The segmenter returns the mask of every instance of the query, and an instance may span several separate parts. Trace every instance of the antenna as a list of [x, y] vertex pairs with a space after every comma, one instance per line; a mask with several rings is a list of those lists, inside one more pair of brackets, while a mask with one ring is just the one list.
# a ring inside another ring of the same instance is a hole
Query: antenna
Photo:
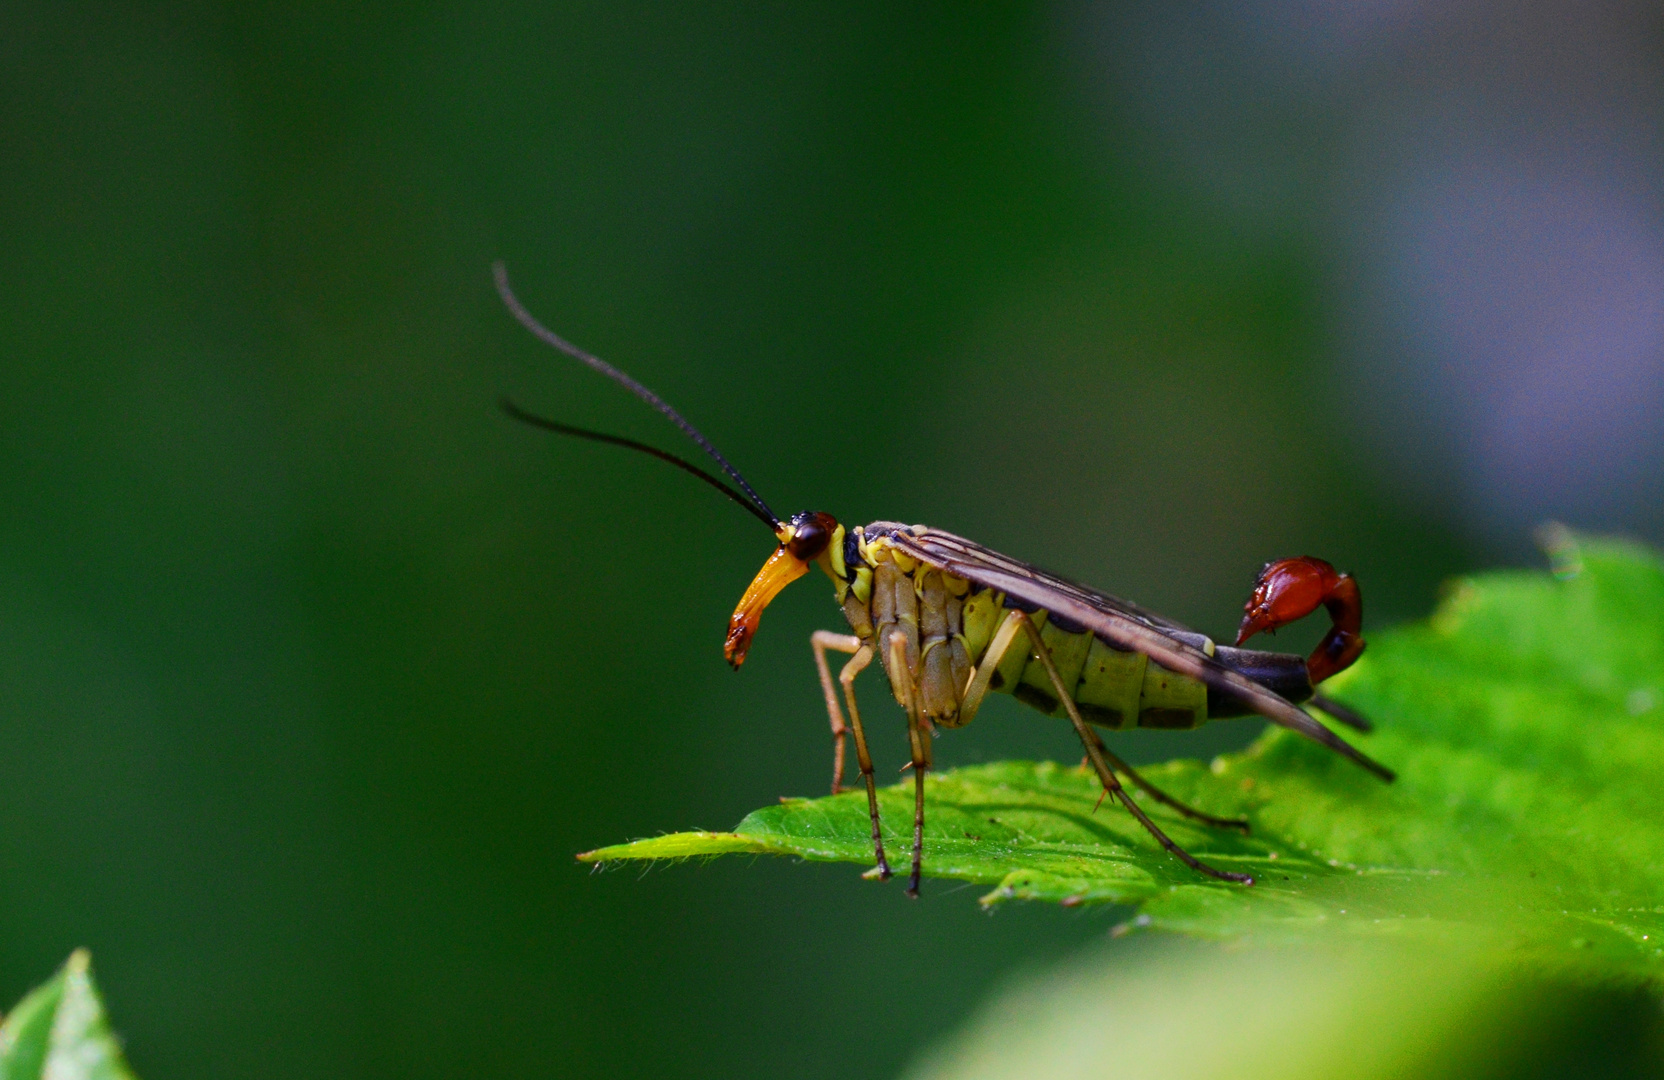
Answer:
[[[696, 428], [653, 392], [610, 364], [570, 343], [541, 324], [519, 301], [510, 286], [505, 264], [499, 260], [493, 264], [493, 275], [498, 293], [511, 314], [530, 332], [544, 342], [620, 384], [664, 415], [713, 458], [744, 493], [752, 507], [774, 530], [778, 528], [780, 520], [744, 478]], [[504, 402], [511, 416], [555, 431], [637, 449], [669, 461], [714, 484], [732, 497], [735, 493], [719, 482], [681, 459], [633, 441], [575, 428], [523, 414]]]
[[512, 418], [535, 427], [561, 434], [619, 446], [645, 453], [676, 466], [699, 478], [727, 496], [772, 529], [778, 525], [741, 494], [715, 477], [680, 457], [634, 440], [568, 425], [527, 412], [505, 396], [498, 400], [503, 411]]

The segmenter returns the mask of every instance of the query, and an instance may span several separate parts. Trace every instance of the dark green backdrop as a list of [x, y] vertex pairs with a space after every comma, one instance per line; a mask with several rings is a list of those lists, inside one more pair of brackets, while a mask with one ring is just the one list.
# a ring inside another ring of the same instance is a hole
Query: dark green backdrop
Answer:
[[[1018, 908], [982, 915], [971, 891], [935, 884], [919, 904], [844, 867], [734, 862], [590, 875], [573, 852], [666, 829], [730, 826], [752, 807], [826, 786], [830, 753], [805, 636], [838, 618], [825, 582], [808, 578], [773, 607], [742, 676], [721, 663], [722, 622], [773, 543], [751, 519], [662, 465], [515, 427], [494, 409], [505, 389], [539, 411], [680, 448], [672, 430], [607, 383], [538, 347], [500, 311], [487, 268], [505, 257], [528, 304], [567, 335], [625, 366], [699, 423], [779, 509], [929, 521], [1227, 633], [1262, 560], [1310, 550], [1360, 573], [1376, 624], [1424, 612], [1442, 576], [1486, 558], [1364, 481], [1339, 409], [1312, 240], [1244, 229], [1202, 208], [1128, 110], [1086, 87], [1096, 62], [1069, 9], [646, 5], [100, 4], [11, 0], [0, 27], [0, 999], [10, 1003], [79, 945], [90, 946], [135, 1066], [144, 1077], [883, 1076], [968, 1011], [999, 978], [1105, 935], [1118, 913]], [[943, 762], [1075, 754], [1065, 728], [1002, 702], [937, 745]], [[1255, 729], [1241, 722], [1197, 735], [1126, 740], [1138, 759], [1242, 745]], [[904, 759], [898, 718], [874, 705], [884, 769]]]

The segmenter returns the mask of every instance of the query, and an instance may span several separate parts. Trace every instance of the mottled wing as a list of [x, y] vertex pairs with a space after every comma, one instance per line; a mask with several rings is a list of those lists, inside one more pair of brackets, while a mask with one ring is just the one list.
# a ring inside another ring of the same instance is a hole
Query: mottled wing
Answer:
[[1257, 713], [1338, 752], [1386, 780], [1394, 779], [1393, 772], [1366, 756], [1283, 697], [1223, 665], [1198, 648], [1171, 635], [1182, 627], [1126, 602], [1053, 575], [952, 534], [926, 527], [873, 523], [867, 534], [886, 533], [896, 548], [926, 564], [1005, 594], [1022, 606], [1046, 610], [1054, 619], [1079, 625], [1114, 647], [1140, 652], [1167, 669], [1199, 681], [1214, 690], [1238, 700]]

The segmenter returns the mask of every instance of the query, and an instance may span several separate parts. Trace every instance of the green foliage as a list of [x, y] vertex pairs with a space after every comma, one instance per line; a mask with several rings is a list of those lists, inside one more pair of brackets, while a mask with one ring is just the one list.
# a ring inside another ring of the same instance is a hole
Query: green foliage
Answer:
[[1506, 959], [1480, 949], [1333, 941], [1294, 948], [1222, 949], [1173, 938], [1103, 944], [1050, 971], [1031, 973], [993, 998], [962, 1031], [944, 1036], [907, 1073], [908, 1080], [979, 1080], [1012, 1077], [1158, 1077], [1169, 1080], [1391, 1080], [1472, 1080], [1562, 1077], [1657, 1077], [1664, 1046], [1664, 1020], [1654, 995], [1637, 988], [1571, 985], [1561, 980], [1525, 978]]
[[51, 980], [27, 994], [0, 1026], [0, 1080], [134, 1080], [117, 1041], [110, 1031], [105, 1012], [90, 971], [90, 958], [85, 950], [77, 950]]
[[[1373, 937], [1429, 936], [1487, 942], [1550, 967], [1610, 972], [1654, 982], [1664, 976], [1664, 567], [1656, 553], [1630, 543], [1560, 536], [1555, 573], [1499, 571], [1458, 581], [1428, 623], [1377, 633], [1364, 660], [1325, 689], [1375, 719], [1379, 732], [1359, 740], [1371, 755], [1400, 770], [1390, 787], [1294, 734], [1274, 728], [1246, 752], [1211, 762], [1175, 761], [1145, 771], [1156, 784], [1210, 812], [1248, 816], [1252, 837], [1197, 827], [1156, 806], [1150, 810], [1177, 841], [1217, 867], [1253, 872], [1252, 889], [1201, 879], [1163, 853], [1128, 815], [1099, 800], [1094, 778], [1071, 764], [1008, 762], [939, 774], [927, 782], [926, 874], [993, 886], [983, 903], [1020, 899], [1141, 904], [1133, 924], [1232, 939], [1297, 940], [1324, 931]], [[678, 833], [580, 855], [592, 862], [752, 852], [869, 864], [872, 857], [864, 795], [853, 793], [762, 808], [729, 833]], [[880, 792], [888, 847], [897, 863], [906, 858], [911, 820], [910, 783]]]

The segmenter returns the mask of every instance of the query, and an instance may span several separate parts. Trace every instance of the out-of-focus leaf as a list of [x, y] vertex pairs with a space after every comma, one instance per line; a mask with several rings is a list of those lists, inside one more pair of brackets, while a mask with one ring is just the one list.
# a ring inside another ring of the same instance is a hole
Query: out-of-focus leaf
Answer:
[[[1499, 572], [1460, 580], [1428, 623], [1375, 634], [1367, 657], [1324, 689], [1377, 721], [1378, 733], [1356, 740], [1401, 775], [1390, 787], [1292, 733], [1274, 728], [1246, 752], [1205, 763], [1177, 761], [1145, 771], [1158, 785], [1207, 810], [1250, 817], [1252, 837], [1199, 828], [1156, 806], [1150, 811], [1181, 845], [1216, 866], [1254, 873], [1253, 888], [1221, 884], [1193, 874], [1162, 852], [1129, 817], [1108, 803], [1098, 811], [1095, 779], [1074, 766], [1008, 762], [936, 775], [929, 779], [925, 873], [994, 886], [983, 902], [1020, 899], [1141, 904], [1136, 924], [1230, 938], [1298, 939], [1322, 930], [1368, 935], [1444, 934], [1484, 940], [1552, 966], [1593, 967], [1654, 980], [1664, 977], [1664, 565], [1655, 552], [1626, 542], [1560, 537], [1555, 573]], [[731, 833], [678, 834], [585, 853], [584, 860], [654, 859], [741, 851], [867, 863], [872, 857], [864, 795], [854, 793], [769, 807], [751, 814]], [[911, 786], [904, 783], [881, 793], [888, 845], [896, 862], [905, 861], [911, 821]]]
[[111, 1031], [90, 971], [90, 958], [85, 950], [77, 950], [51, 980], [27, 994], [0, 1026], [0, 1080], [134, 1080], [119, 1045]]
[[918, 1060], [908, 1080], [976, 1080], [999, 1077], [1093, 1078], [1110, 1076], [1250, 1080], [1361, 1080], [1586, 1076], [1610, 1079], [1657, 1076], [1664, 1023], [1651, 993], [1519, 977], [1518, 970], [1479, 949], [1410, 947], [1351, 942], [1288, 949], [1226, 950], [1168, 941], [1159, 948], [1100, 947], [1054, 971], [1029, 977], [995, 997], [960, 1033], [950, 1034]]

